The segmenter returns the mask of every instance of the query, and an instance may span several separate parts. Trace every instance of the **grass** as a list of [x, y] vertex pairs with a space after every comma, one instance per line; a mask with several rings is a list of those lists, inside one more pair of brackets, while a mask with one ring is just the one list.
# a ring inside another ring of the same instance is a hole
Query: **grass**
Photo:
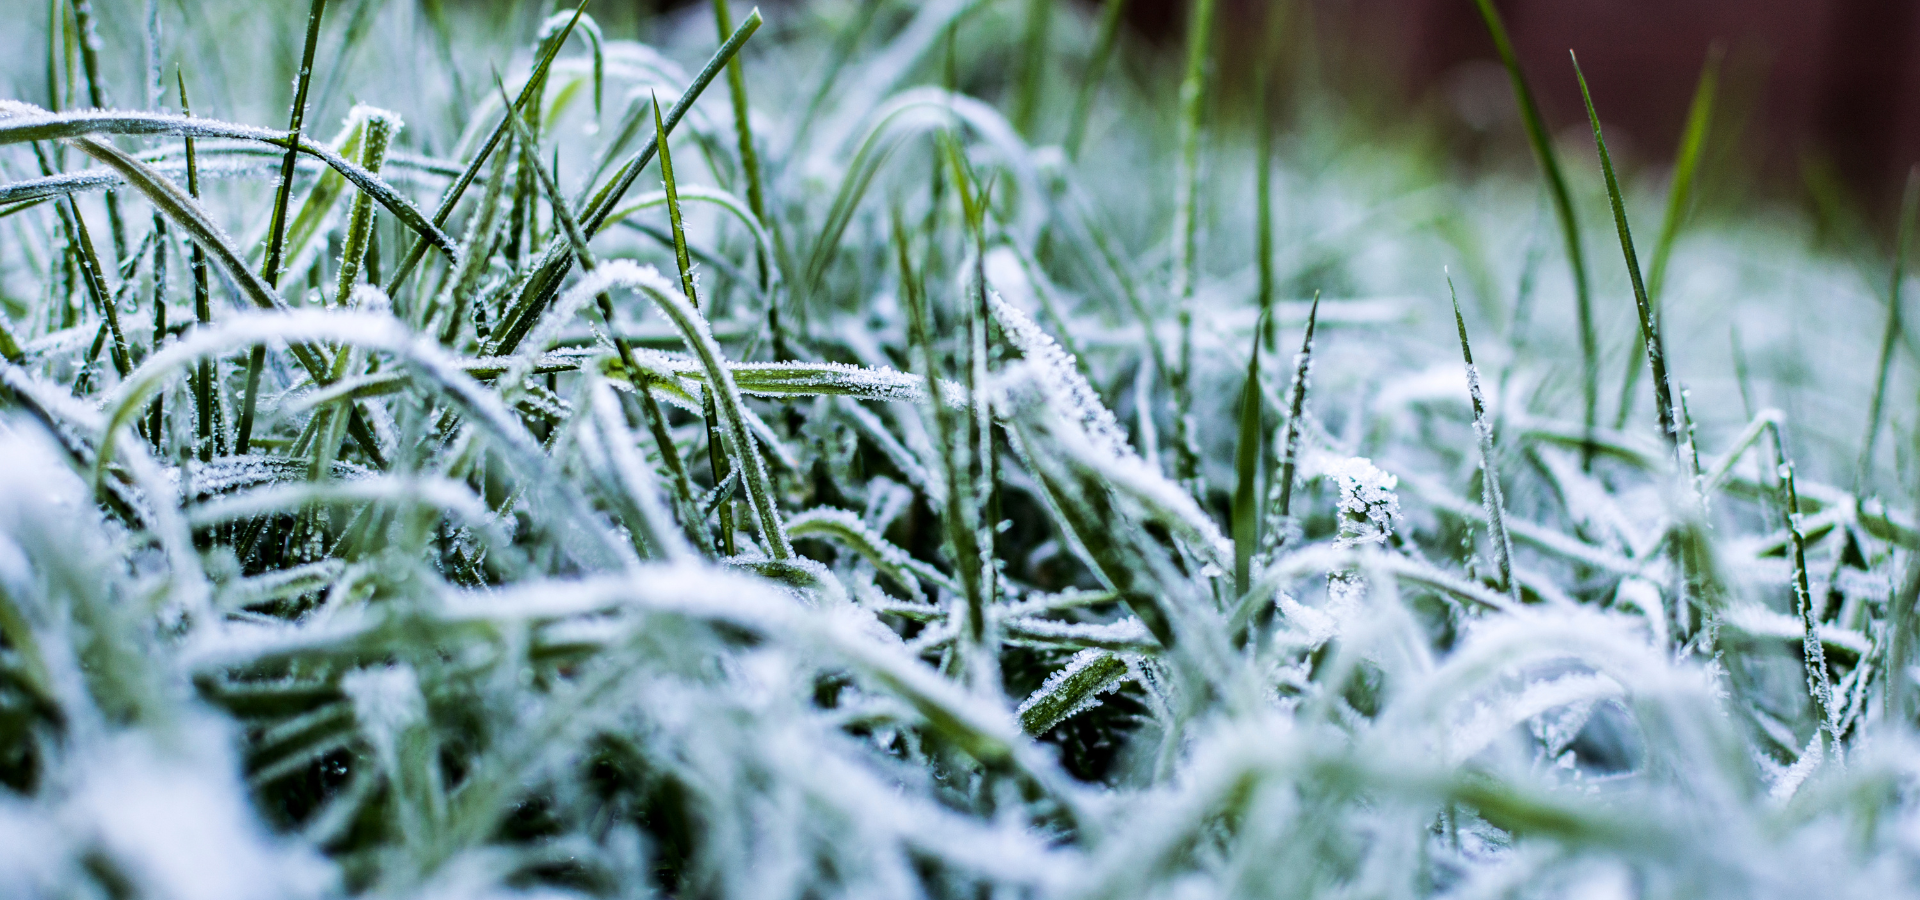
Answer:
[[[1125, 35], [1123, 3], [868, 0], [743, 10], [719, 1], [642, 23], [627, 6], [50, 2], [37, 32], [0, 41], [0, 428], [0, 884], [23, 896], [1330, 897], [1911, 895], [1915, 872], [1914, 606], [1919, 593], [1913, 345], [1900, 304], [1916, 199], [1909, 187], [1891, 255], [1860, 245], [1819, 252], [1793, 212], [1698, 195], [1715, 173], [1717, 55], [1703, 71], [1670, 187], [1608, 152], [1601, 116], [1630, 99], [1579, 75], [1595, 149], [1553, 142], [1508, 51], [1530, 170], [1460, 174], [1262, 67], [1250, 116], [1220, 102], [1213, 4], [1166, 59]], [[1578, 220], [1612, 214], [1625, 265], [1586, 265]], [[1666, 215], [1643, 281], [1628, 218], [1664, 202]], [[1304, 11], [1266, 38], [1313, 66]], [[1600, 373], [1625, 385], [1616, 408], [1601, 409]], [[1657, 410], [1631, 403], [1645, 365]]]

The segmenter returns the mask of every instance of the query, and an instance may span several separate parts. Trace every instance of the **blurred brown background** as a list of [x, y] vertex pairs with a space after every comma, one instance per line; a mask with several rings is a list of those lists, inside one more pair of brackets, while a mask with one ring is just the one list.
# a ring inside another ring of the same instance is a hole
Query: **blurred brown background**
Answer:
[[[1920, 7], [1916, 0], [1498, 0], [1517, 50], [1552, 128], [1578, 127], [1585, 121], [1567, 51], [1577, 51], [1609, 131], [1609, 143], [1621, 142], [1645, 162], [1671, 156], [1709, 48], [1717, 42], [1727, 52], [1718, 132], [1742, 158], [1766, 174], [1769, 191], [1801, 192], [1808, 177], [1831, 172], [1864, 207], [1884, 210], [1904, 174], [1920, 157]], [[1260, 23], [1276, 12], [1289, 15], [1283, 45], [1309, 30], [1319, 38], [1324, 76], [1335, 89], [1386, 90], [1400, 101], [1428, 106], [1467, 130], [1500, 128], [1512, 115], [1511, 98], [1472, 0], [1220, 0], [1225, 35], [1239, 43], [1227, 68], [1242, 70], [1259, 45]], [[1129, 16], [1143, 38], [1178, 42], [1189, 0], [1130, 0]]]

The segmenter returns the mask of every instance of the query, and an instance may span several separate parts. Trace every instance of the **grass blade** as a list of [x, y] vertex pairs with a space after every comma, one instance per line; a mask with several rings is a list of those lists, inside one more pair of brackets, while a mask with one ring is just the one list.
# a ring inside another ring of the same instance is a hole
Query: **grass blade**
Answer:
[[1083, 144], [1095, 97], [1108, 67], [1110, 59], [1117, 44], [1127, 0], [1104, 0], [1093, 52], [1091, 56], [1074, 106], [1064, 147], [1069, 159], [1078, 159]]
[[[655, 134], [668, 210], [677, 271], [683, 293], [696, 310], [700, 306], [686, 240], [668, 136], [656, 95], [652, 103]], [[717, 418], [712, 391], [703, 391], [702, 409], [707, 435], [709, 461], [713, 483], [717, 486], [726, 482], [730, 474], [730, 467], [719, 438]], [[728, 556], [734, 556], [737, 552], [734, 528], [734, 509], [731, 500], [723, 498], [716, 503], [721, 534], [721, 547]]]
[[1571, 197], [1543, 118], [1519, 63], [1501, 17], [1491, 0], [1475, 0], [1480, 13], [1511, 83], [1529, 142], [1545, 177], [1565, 245], [1576, 297], [1583, 370], [1583, 420], [1588, 436], [1582, 451], [1584, 465], [1590, 465], [1593, 452], [1591, 434], [1597, 426], [1599, 367], [1597, 339], [1581, 236]]
[[[547, 249], [540, 267], [503, 319], [501, 334], [491, 350], [497, 354], [511, 353], [531, 330], [541, 311], [556, 293], [571, 263], [570, 242], [566, 237], [556, 237]], [[756, 7], [703, 68], [665, 117], [665, 130], [670, 134], [705, 89], [761, 25], [763, 20]], [[657, 152], [657, 141], [650, 141], [648, 145], [629, 159], [602, 190], [597, 192], [579, 217], [584, 235], [589, 238], [598, 232], [635, 180]]]
[[1888, 295], [1889, 301], [1887, 320], [1881, 343], [1866, 432], [1858, 465], [1857, 485], [1860, 490], [1866, 490], [1872, 473], [1874, 453], [1880, 428], [1886, 390], [1896, 344], [1904, 330], [1901, 308], [1907, 249], [1912, 240], [1917, 210], [1920, 210], [1920, 166], [1915, 166], [1909, 173], [1902, 201]]
[[[1662, 227], [1647, 275], [1647, 288], [1658, 318], [1667, 267], [1673, 248], [1691, 210], [1693, 187], [1711, 125], [1723, 52], [1717, 44], [1710, 50], [1692, 101], [1682, 139], [1675, 158], [1675, 168]], [[1632, 396], [1641, 373], [1645, 352], [1644, 344], [1635, 344], [1623, 383], [1614, 426], [1616, 430], [1623, 428], [1632, 408]]]
[[[442, 227], [503, 136], [510, 132], [512, 118], [520, 113], [545, 81], [545, 77], [561, 47], [591, 0], [582, 0], [568, 24], [550, 44], [532, 70], [520, 93], [507, 107], [502, 118], [453, 184], [446, 190], [432, 218], [434, 228]], [[385, 292], [394, 296], [426, 253], [427, 242], [417, 239], [410, 246], [386, 284]]]
[[1171, 385], [1175, 395], [1175, 471], [1179, 480], [1192, 483], [1198, 476], [1198, 456], [1191, 389], [1193, 296], [1197, 280], [1196, 266], [1200, 155], [1211, 43], [1217, 0], [1196, 0], [1188, 26], [1186, 73], [1180, 88], [1180, 126], [1176, 178], [1175, 217], [1173, 227], [1173, 293], [1178, 306], [1179, 348]]
[[1472, 359], [1469, 339], [1454, 286], [1449, 276], [1448, 284], [1461, 345], [1483, 478], [1483, 502], [1488, 522], [1495, 564], [1499, 577], [1498, 588], [1508, 593], [1517, 605], [1521, 600], [1520, 589], [1512, 570], [1512, 543], [1505, 524], [1505, 503], [1495, 461], [1493, 428], [1487, 414], [1478, 371]]
[[[1592, 129], [1626, 266], [1632, 283], [1641, 330], [1652, 371], [1656, 405], [1663, 436], [1676, 455], [1680, 448], [1680, 434], [1663, 345], [1658, 328], [1659, 324], [1642, 277], [1624, 208], [1623, 198], [1586, 81], [1575, 56], [1573, 63]], [[1685, 460], [1677, 458], [1677, 462], [1685, 469]]]
[[[1320, 297], [1316, 292], [1304, 331], [1301, 348], [1297, 356], [1288, 398], [1288, 420], [1282, 443], [1282, 458], [1277, 512], [1283, 523], [1291, 516], [1291, 502], [1305, 407], [1305, 401], [1309, 390], [1314, 338]], [[1283, 545], [1290, 535], [1282, 535]]]
[[[344, 245], [338, 269], [334, 304], [342, 307], [350, 301], [352, 289], [361, 272], [374, 222], [372, 200], [367, 194], [356, 194], [350, 206]], [[381, 110], [369, 110], [366, 115], [362, 140], [361, 165], [370, 172], [377, 174], [383, 165], [393, 133], [400, 127], [399, 117]]]
[[1269, 328], [1270, 311], [1263, 310], [1256, 328], [1240, 402], [1235, 461], [1236, 485], [1231, 511], [1231, 527], [1235, 558], [1235, 591], [1242, 596], [1252, 585], [1252, 560], [1260, 541], [1262, 495], [1259, 489], [1264, 467], [1263, 451], [1268, 437], [1262, 423], [1263, 406], [1260, 385], [1260, 360], [1262, 336]]
[[[288, 145], [283, 161], [268, 232], [266, 259], [260, 275], [267, 285], [276, 287], [281, 274], [282, 252], [295, 167], [305, 114], [320, 26], [327, 0], [312, 0], [308, 16], [304, 48], [295, 84], [295, 93], [286, 137]], [[246, 406], [251, 409], [254, 398], [249, 394]]]

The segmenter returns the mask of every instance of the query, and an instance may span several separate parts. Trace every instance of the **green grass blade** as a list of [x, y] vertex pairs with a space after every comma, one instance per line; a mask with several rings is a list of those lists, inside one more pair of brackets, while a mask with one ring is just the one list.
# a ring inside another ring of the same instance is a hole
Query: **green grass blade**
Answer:
[[1489, 525], [1489, 536], [1499, 580], [1497, 587], [1508, 593], [1516, 604], [1521, 601], [1520, 589], [1512, 571], [1512, 542], [1506, 528], [1506, 509], [1495, 459], [1494, 436], [1492, 425], [1486, 410], [1478, 370], [1472, 359], [1469, 339], [1452, 280], [1448, 276], [1448, 284], [1467, 377], [1474, 428], [1478, 442], [1483, 483], [1483, 504]]
[[1200, 183], [1200, 156], [1212, 37], [1217, 0], [1196, 0], [1188, 26], [1186, 68], [1180, 91], [1180, 112], [1173, 229], [1173, 296], [1178, 305], [1179, 346], [1172, 381], [1177, 411], [1175, 418], [1175, 470], [1179, 481], [1192, 483], [1198, 476], [1197, 426], [1192, 418], [1193, 398], [1191, 393], [1193, 296], [1197, 283], [1197, 241]]
[[[1656, 306], [1656, 319], [1663, 292], [1666, 272], [1673, 248], [1691, 210], [1693, 187], [1711, 126], [1723, 53], [1717, 44], [1710, 52], [1691, 103], [1687, 121], [1675, 159], [1675, 168], [1662, 227], [1647, 275], [1648, 296]], [[1632, 408], [1632, 398], [1642, 371], [1645, 353], [1644, 345], [1636, 343], [1633, 348], [1622, 386], [1614, 428], [1623, 428]]]
[[1839, 741], [1838, 720], [1823, 647], [1818, 635], [1819, 624], [1814, 607], [1806, 554], [1806, 539], [1802, 527], [1802, 516], [1793, 464], [1785, 454], [1777, 424], [1769, 424], [1775, 458], [1780, 460], [1782, 503], [1791, 550], [1796, 614], [1802, 628], [1803, 663], [1808, 691], [1820, 729], [1826, 732], [1837, 747]]
[[1873, 468], [1873, 459], [1881, 424], [1886, 390], [1896, 345], [1904, 331], [1901, 308], [1906, 256], [1915, 226], [1916, 212], [1920, 210], [1920, 165], [1910, 170], [1903, 195], [1894, 251], [1888, 296], [1889, 300], [1887, 319], [1881, 343], [1866, 431], [1862, 444], [1857, 476], [1859, 489], [1866, 490]]
[[[549, 244], [539, 269], [504, 317], [501, 335], [491, 351], [497, 354], [511, 353], [531, 330], [541, 311], [558, 290], [571, 261], [568, 239], [562, 237]], [[665, 117], [665, 130], [670, 134], [705, 89], [764, 22], [756, 7], [710, 59]], [[625, 162], [609, 183], [591, 199], [585, 211], [578, 216], [586, 236], [591, 237], [599, 231], [641, 172], [657, 153], [657, 141], [650, 141], [648, 145]]]
[[[80, 57], [91, 104], [95, 109], [110, 109], [112, 105], [100, 68], [99, 51], [101, 44], [88, 0], [72, 0], [72, 9], [78, 34]], [[126, 232], [117, 197], [109, 192], [104, 199], [116, 264], [124, 264], [128, 251]]]
[[1069, 159], [1078, 159], [1083, 145], [1096, 94], [1109, 66], [1109, 62], [1117, 45], [1127, 0], [1104, 0], [1094, 47], [1075, 102], [1064, 147]]
[[[1597, 427], [1599, 378], [1598, 342], [1581, 237], [1569, 190], [1543, 118], [1517, 58], [1502, 19], [1491, 0], [1475, 0], [1476, 4], [1511, 83], [1529, 142], [1545, 177], [1567, 253], [1576, 297], [1582, 359], [1583, 421], [1589, 435]], [[1590, 438], [1583, 450], [1583, 464], [1590, 463], [1593, 451]]]
[[1306, 401], [1309, 390], [1314, 340], [1320, 297], [1316, 292], [1304, 331], [1301, 349], [1297, 355], [1288, 398], [1288, 420], [1282, 443], [1282, 455], [1279, 491], [1278, 514], [1284, 523], [1291, 515], [1291, 503]]
[[[195, 382], [197, 452], [202, 463], [209, 462], [216, 455], [225, 456], [225, 431], [216, 420], [218, 385], [214, 376], [215, 362], [210, 358], [204, 358], [197, 363]], [[196, 327], [204, 327], [212, 321], [210, 285], [205, 250], [198, 241], [190, 241], [190, 258]], [[184, 142], [188, 197], [195, 200], [200, 196], [196, 147], [192, 136], [186, 136]], [[176, 85], [183, 114], [191, 119], [191, 105], [182, 70], [176, 68]]]
[[1575, 57], [1573, 64], [1595, 140], [1624, 259], [1633, 288], [1642, 334], [1653, 375], [1655, 399], [1663, 435], [1672, 451], [1679, 452], [1680, 434], [1658, 319], [1644, 283], [1631, 235], [1621, 192], [1587, 83]]
[[[726, 71], [735, 127], [737, 145], [746, 186], [747, 201], [762, 226], [770, 226], [759, 158], [750, 121], [751, 117], [742, 63], [737, 56], [727, 62]], [[727, 0], [712, 0], [718, 33], [722, 36], [730, 34], [734, 29]]]
[[1042, 94], [1047, 59], [1048, 41], [1054, 16], [1054, 0], [1027, 0], [1027, 4], [1015, 108], [1012, 120], [1016, 129], [1031, 140]]
[[[697, 310], [700, 305], [688, 250], [669, 140], [656, 95], [652, 101], [655, 135], [668, 211], [677, 270], [682, 292]], [[712, 390], [703, 392], [702, 410], [707, 433], [709, 462], [713, 481], [716, 486], [723, 484], [729, 476], [731, 469], [718, 434], [719, 428]], [[716, 504], [721, 534], [721, 547], [729, 557], [737, 553], [734, 525], [734, 507], [729, 499], [721, 499]]]
[[1263, 452], [1268, 437], [1262, 423], [1263, 404], [1260, 383], [1260, 360], [1262, 335], [1268, 330], [1270, 311], [1263, 310], [1256, 328], [1240, 402], [1235, 461], [1236, 484], [1231, 511], [1231, 528], [1234, 545], [1236, 595], [1243, 595], [1252, 585], [1252, 559], [1259, 545], [1262, 518], [1260, 482], [1264, 467]]
[[[312, 0], [308, 15], [305, 41], [287, 133], [287, 150], [283, 160], [268, 231], [266, 259], [260, 275], [269, 286], [277, 286], [281, 273], [283, 245], [299, 143], [307, 109], [307, 101], [320, 27], [327, 0]], [[249, 395], [248, 406], [253, 404]]]
[[[344, 245], [337, 276], [334, 304], [343, 307], [349, 303], [353, 286], [360, 276], [374, 222], [372, 199], [362, 192], [356, 195], [350, 205]], [[362, 143], [360, 165], [377, 175], [385, 160], [391, 139], [399, 124], [398, 117], [376, 109], [368, 113]]]
[[[502, 118], [453, 184], [446, 190], [432, 218], [435, 228], [444, 225], [458, 203], [504, 135], [509, 133], [512, 120], [534, 97], [571, 29], [583, 14], [590, 0], [582, 0], [569, 24], [547, 48], [531, 72], [520, 93], [503, 113]], [[386, 293], [394, 296], [427, 251], [427, 241], [417, 239], [410, 246], [386, 284]]]

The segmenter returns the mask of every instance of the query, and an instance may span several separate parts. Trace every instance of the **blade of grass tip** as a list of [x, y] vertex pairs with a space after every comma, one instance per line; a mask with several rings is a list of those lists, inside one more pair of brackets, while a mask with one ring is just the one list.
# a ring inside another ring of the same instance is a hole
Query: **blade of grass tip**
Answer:
[[[196, 433], [199, 459], [209, 463], [215, 455], [225, 455], [225, 438], [223, 430], [216, 427], [214, 360], [209, 356], [197, 361], [194, 383], [196, 407]], [[190, 242], [189, 262], [192, 275], [196, 327], [204, 327], [211, 323], [211, 295], [205, 251], [198, 242]], [[195, 141], [190, 135], [183, 139], [188, 195], [197, 200], [199, 196], [199, 181]], [[184, 115], [191, 117], [191, 106], [182, 71], [176, 68], [176, 81], [179, 100]]]
[[[89, 0], [73, 0], [72, 9], [78, 33], [78, 44], [82, 66], [92, 107], [103, 110], [111, 108], [111, 101], [107, 93], [104, 78], [100, 73], [99, 54], [100, 41]], [[112, 192], [108, 192], [104, 199], [116, 264], [124, 262], [128, 252], [126, 233], [117, 198]]]
[[[652, 104], [656, 140], [670, 223], [676, 264], [682, 290], [696, 310], [700, 305], [684, 230], [683, 219], [672, 161], [669, 136], [665, 129], [656, 94]], [[703, 417], [705, 421], [709, 460], [713, 482], [717, 486], [725, 483], [730, 473], [730, 467], [719, 432], [718, 417], [714, 402], [714, 390], [702, 391]], [[721, 499], [716, 504], [723, 552], [730, 557], [738, 553], [734, 523], [734, 505], [730, 499]]]
[[1866, 490], [1872, 472], [1874, 452], [1880, 427], [1886, 390], [1896, 344], [1904, 328], [1901, 314], [1902, 286], [1907, 251], [1912, 239], [1917, 209], [1920, 209], [1920, 165], [1910, 169], [1903, 197], [1894, 251], [1889, 293], [1888, 315], [1881, 345], [1866, 431], [1857, 470], [1856, 492]]
[[1502, 19], [1490, 0], [1475, 0], [1480, 13], [1511, 83], [1530, 145], [1545, 177], [1565, 245], [1576, 298], [1583, 370], [1583, 422], [1586, 430], [1582, 451], [1583, 468], [1589, 468], [1594, 452], [1593, 433], [1598, 423], [1598, 348], [1588, 280], [1579, 228], [1569, 191], [1541, 113], [1518, 61]]
[[1028, 0], [1022, 44], [1023, 48], [1016, 105], [1012, 123], [1019, 133], [1032, 141], [1034, 122], [1038, 110], [1047, 59], [1048, 40], [1054, 12], [1054, 0]]
[[1493, 429], [1487, 414], [1478, 371], [1472, 359], [1469, 338], [1450, 274], [1447, 279], [1463, 355], [1475, 430], [1481, 461], [1483, 484], [1483, 506], [1488, 520], [1495, 565], [1500, 579], [1498, 587], [1509, 594], [1516, 604], [1521, 602], [1520, 588], [1512, 573], [1512, 543], [1504, 522], [1505, 515], [1504, 500], [1495, 462]]
[[[1573, 64], [1593, 133], [1624, 258], [1633, 289], [1642, 333], [1654, 380], [1654, 391], [1661, 429], [1670, 449], [1679, 454], [1680, 437], [1663, 344], [1635, 251], [1620, 189], [1586, 80], [1578, 65], [1577, 56], [1573, 56]], [[1684, 469], [1685, 460], [1676, 456], [1676, 460]]]
[[1199, 200], [1199, 166], [1212, 31], [1218, 0], [1197, 0], [1188, 27], [1187, 64], [1179, 95], [1180, 109], [1174, 227], [1173, 291], [1178, 305], [1179, 346], [1173, 381], [1176, 409], [1175, 459], [1177, 477], [1191, 489], [1198, 476], [1197, 428], [1191, 413], [1192, 339], [1193, 298], [1197, 277], [1197, 208]]
[[1094, 48], [1075, 102], [1064, 147], [1069, 160], [1077, 160], [1084, 142], [1094, 100], [1117, 44], [1127, 0], [1104, 0]]
[[[1715, 44], [1710, 50], [1692, 101], [1682, 139], [1676, 155], [1675, 168], [1662, 227], [1647, 274], [1647, 287], [1658, 319], [1666, 272], [1673, 248], [1690, 212], [1693, 188], [1711, 124], [1723, 51], [1721, 45]], [[1623, 428], [1632, 408], [1631, 399], [1641, 373], [1645, 350], [1643, 344], [1634, 344], [1623, 383], [1614, 426], [1616, 430]]]
[[[574, 11], [574, 16], [547, 48], [532, 70], [520, 93], [509, 105], [499, 122], [459, 176], [444, 194], [431, 220], [436, 227], [443, 226], [460, 200], [504, 135], [509, 132], [511, 119], [522, 110], [544, 82], [546, 75], [559, 51], [591, 0], [584, 0]], [[386, 284], [385, 292], [392, 297], [425, 255], [430, 245], [422, 238], [415, 237]]]
[[1261, 422], [1263, 407], [1260, 386], [1260, 358], [1264, 335], [1268, 329], [1270, 310], [1262, 309], [1255, 333], [1240, 402], [1235, 464], [1236, 486], [1231, 512], [1231, 528], [1235, 551], [1235, 594], [1243, 597], [1252, 585], [1252, 559], [1260, 541], [1261, 507], [1260, 477], [1263, 469], [1263, 451], [1268, 437]]
[[1802, 642], [1803, 660], [1808, 691], [1821, 727], [1837, 747], [1839, 737], [1833, 705], [1832, 689], [1825, 664], [1824, 649], [1817, 632], [1818, 621], [1813, 605], [1805, 549], [1806, 540], [1802, 528], [1793, 463], [1785, 455], [1777, 424], [1769, 426], [1775, 455], [1780, 461], [1779, 471], [1784, 495], [1785, 524], [1788, 532], [1793, 559], [1796, 611], [1803, 629]]
[[[1314, 339], [1320, 295], [1316, 292], [1305, 328], [1300, 351], [1296, 357], [1288, 401], [1288, 418], [1282, 444], [1282, 469], [1280, 474], [1278, 512], [1283, 523], [1290, 515], [1290, 506], [1302, 427], [1305, 401], [1309, 390]], [[1282, 535], [1282, 541], [1291, 535]]]
[[[261, 277], [269, 287], [277, 288], [280, 272], [289, 204], [294, 177], [320, 27], [327, 0], [311, 0], [301, 64], [295, 78], [295, 94], [290, 114], [287, 151], [283, 159], [268, 228], [268, 242]], [[237, 454], [245, 455], [249, 452], [261, 378], [265, 361], [265, 344], [253, 346], [249, 356], [236, 447]]]
[[[545, 253], [542, 264], [503, 317], [500, 338], [490, 350], [495, 354], [510, 354], [532, 328], [539, 312], [557, 292], [571, 261], [567, 240], [557, 237]], [[695, 77], [665, 117], [665, 130], [670, 134], [710, 83], [764, 22], [756, 7]], [[611, 181], [594, 196], [583, 213], [577, 216], [587, 237], [596, 235], [625, 194], [657, 152], [657, 141], [649, 141], [648, 145], [623, 164]]]

